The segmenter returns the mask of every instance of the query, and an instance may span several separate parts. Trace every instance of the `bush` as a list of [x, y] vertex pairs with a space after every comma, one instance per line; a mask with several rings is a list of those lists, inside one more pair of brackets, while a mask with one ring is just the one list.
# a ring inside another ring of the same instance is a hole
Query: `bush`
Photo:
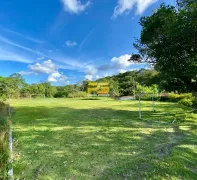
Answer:
[[87, 97], [87, 93], [82, 91], [78, 91], [80, 92], [72, 92], [68, 94], [68, 97], [71, 98], [86, 98]]
[[184, 105], [187, 106], [192, 106], [193, 104], [193, 103], [192, 99], [183, 98], [185, 99], [181, 99], [179, 102], [179, 103]]
[[197, 99], [194, 99], [193, 102], [192, 102], [194, 107], [196, 108], [197, 106]]
[[[142, 96], [141, 95], [141, 100], [146, 101], [152, 101], [152, 94], [146, 94]], [[157, 94], [153, 97], [154, 101], [156, 101], [160, 100], [160, 98]], [[139, 99], [139, 97], [137, 94], [136, 99]]]
[[191, 105], [195, 104], [196, 101], [193, 95], [191, 94], [193, 93], [184, 93], [180, 94], [172, 93], [168, 93], [167, 96], [163, 97], [160, 98], [161, 102], [162, 101], [177, 102], [186, 106], [193, 106]]
[[168, 97], [167, 95], [168, 101], [174, 102], [178, 102], [183, 99], [190, 99], [192, 102], [194, 99], [194, 98], [192, 94], [193, 93], [186, 93], [178, 94], [172, 93], [168, 93]]
[[158, 99], [161, 101], [165, 102], [169, 100], [167, 96], [162, 96]]

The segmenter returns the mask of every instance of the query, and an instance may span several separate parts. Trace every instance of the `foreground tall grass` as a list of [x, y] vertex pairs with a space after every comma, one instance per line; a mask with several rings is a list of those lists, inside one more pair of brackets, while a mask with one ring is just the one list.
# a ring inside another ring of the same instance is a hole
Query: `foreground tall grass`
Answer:
[[138, 112], [138, 101], [118, 101], [105, 98], [100, 98], [100, 100], [66, 99], [24, 100], [14, 100], [9, 103], [14, 107], [13, 126], [14, 148], [14, 174], [16, 179], [24, 179], [53, 180], [69, 179], [96, 180], [106, 180], [110, 179], [117, 180], [139, 180], [145, 179], [166, 180], [196, 180], [197, 178], [197, 115], [189, 108], [174, 102], [155, 102], [155, 112], [152, 112], [152, 102], [142, 101], [142, 119], [139, 119]]
[[7, 170], [8, 156], [9, 158], [8, 151], [8, 132], [9, 128], [8, 117], [8, 105], [3, 102], [0, 102], [0, 179], [2, 179], [6, 178], [7, 174]]

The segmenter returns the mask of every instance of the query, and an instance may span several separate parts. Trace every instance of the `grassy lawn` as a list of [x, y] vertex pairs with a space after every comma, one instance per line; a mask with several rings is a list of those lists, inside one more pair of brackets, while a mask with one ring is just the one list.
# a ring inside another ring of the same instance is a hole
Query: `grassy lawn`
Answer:
[[197, 179], [197, 115], [193, 114], [191, 109], [185, 107], [174, 103], [156, 103], [156, 112], [151, 112], [151, 102], [142, 102], [143, 106], [142, 119], [138, 119], [138, 105], [137, 101], [117, 101], [109, 99], [95, 100], [67, 99], [47, 99], [43, 100], [14, 100], [9, 102], [14, 108], [13, 116], [14, 160], [14, 173], [17, 178], [24, 179], [55, 180], [74, 179], [152, 179]]

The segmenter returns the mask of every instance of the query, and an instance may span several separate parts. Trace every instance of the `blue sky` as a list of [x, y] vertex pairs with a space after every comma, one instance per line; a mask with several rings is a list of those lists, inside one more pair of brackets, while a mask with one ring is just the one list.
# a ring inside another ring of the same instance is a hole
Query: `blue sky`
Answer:
[[127, 60], [131, 54], [136, 52], [132, 45], [135, 39], [139, 37], [140, 33], [140, 27], [138, 23], [141, 16], [146, 16], [151, 14], [153, 10], [157, 8], [162, 2], [173, 3], [174, 0], [163, 1], [161, 0], [49, 0], [30, 0], [26, 1], [20, 0], [1, 1], [0, 12], [0, 76], [8, 76], [16, 72], [21, 73], [28, 83], [37, 83], [47, 81], [55, 85], [61, 85], [79, 82], [85, 79], [94, 80], [101, 77], [140, 68], [147, 67], [147, 64], [137, 64], [129, 63]]

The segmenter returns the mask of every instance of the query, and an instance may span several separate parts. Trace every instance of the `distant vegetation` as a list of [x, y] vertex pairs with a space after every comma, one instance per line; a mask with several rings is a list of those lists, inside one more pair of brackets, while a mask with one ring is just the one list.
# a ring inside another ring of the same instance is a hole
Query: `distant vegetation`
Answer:
[[[9, 77], [0, 77], [0, 99], [6, 100], [6, 99], [29, 98], [44, 98], [42, 97], [51, 98], [87, 98], [87, 90], [88, 80], [83, 81], [82, 83], [70, 85], [60, 86], [54, 86], [49, 83], [45, 82], [44, 83], [34, 84], [30, 85], [26, 83], [20, 74], [14, 74]], [[146, 69], [142, 69], [138, 71], [132, 71], [121, 73], [116, 75], [98, 79], [97, 82], [108, 82], [110, 87], [110, 96], [136, 96], [140, 93], [147, 93], [156, 94], [165, 92], [166, 93], [168, 89], [168, 85], [166, 85], [166, 78], [162, 77], [160, 73], [155, 70]], [[161, 100], [170, 101], [174, 101], [173, 95], [174, 93], [176, 97], [180, 96], [185, 98], [178, 98], [177, 102], [181, 101], [184, 105], [188, 105], [197, 104], [194, 97], [195, 93], [190, 93], [181, 89], [180, 91], [169, 91], [173, 93], [167, 97], [159, 99]], [[186, 94], [177, 95], [181, 93], [185, 93]], [[151, 98], [147, 97], [147, 100]]]
[[[27, 98], [44, 96], [49, 98], [53, 97], [57, 98], [70, 97], [86, 97], [87, 88], [88, 80], [86, 80], [79, 84], [60, 86], [53, 86], [49, 83], [46, 82], [42, 83], [34, 84], [30, 85], [26, 83], [20, 74], [15, 73], [9, 77], [0, 77], [0, 99], [4, 99]], [[158, 93], [160, 85], [162, 88], [162, 81], [159, 76], [158, 72], [154, 70], [150, 70], [142, 69], [142, 70], [123, 73], [109, 77], [102, 78], [97, 80], [97, 82], [108, 82], [110, 85], [110, 95], [119, 95], [121, 96], [132, 95], [136, 92], [153, 92]]]

